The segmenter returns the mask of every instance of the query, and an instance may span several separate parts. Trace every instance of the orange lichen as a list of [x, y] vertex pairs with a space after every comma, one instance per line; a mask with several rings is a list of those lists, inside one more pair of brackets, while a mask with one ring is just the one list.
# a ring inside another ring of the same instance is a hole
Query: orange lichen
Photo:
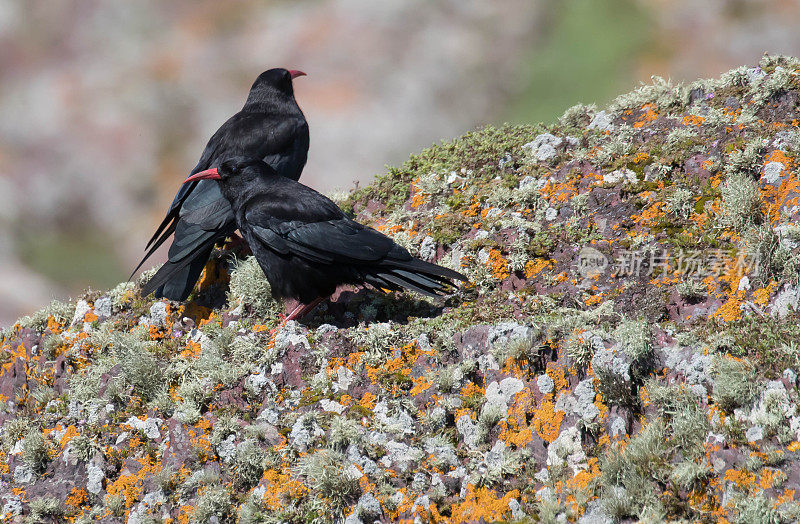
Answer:
[[553, 261], [540, 258], [533, 260], [529, 260], [525, 263], [524, 271], [526, 278], [532, 278], [539, 274], [542, 271], [553, 264]]
[[[400, 348], [400, 355], [395, 358], [389, 360], [377, 367], [366, 366], [366, 372], [371, 382], [376, 383], [381, 379], [402, 376], [408, 377], [411, 373], [411, 369], [420, 357], [434, 355], [435, 349], [423, 350], [414, 341]], [[402, 393], [396, 383], [392, 389], [393, 394], [398, 394]]]
[[775, 148], [770, 154], [765, 163], [774, 162], [778, 162], [782, 164], [787, 167], [791, 167], [794, 163], [791, 157], [781, 150]]
[[664, 216], [663, 206], [665, 206], [664, 202], [655, 202], [655, 203], [645, 208], [638, 214], [634, 214], [631, 218], [635, 223], [649, 227], [654, 225], [653, 221], [656, 219]]
[[52, 315], [48, 317], [46, 330], [47, 329], [53, 334], [60, 334], [63, 330], [63, 325], [58, 321], [57, 321]]
[[769, 468], [764, 468], [761, 472], [759, 480], [759, 484], [762, 489], [767, 489], [771, 488], [775, 485], [777, 480], [781, 478], [781, 474], [780, 470]]
[[555, 410], [555, 404], [550, 400], [543, 400], [535, 411], [531, 425], [540, 437], [548, 443], [554, 441], [559, 435], [561, 424], [565, 416], [565, 412], [560, 410]]
[[472, 217], [476, 217], [478, 216], [480, 211], [481, 205], [479, 201], [475, 201], [463, 213], [466, 216]]
[[753, 302], [758, 305], [762, 306], [766, 305], [769, 299], [770, 295], [774, 292], [778, 285], [778, 282], [773, 281], [765, 288], [759, 288], [753, 292]]
[[429, 195], [423, 192], [418, 189], [417, 185], [420, 180], [418, 177], [412, 183], [410, 187], [411, 197], [411, 201], [410, 206], [415, 209], [419, 207], [425, 203], [426, 199]]
[[767, 204], [767, 215], [772, 223], [780, 221], [780, 213], [790, 196], [796, 197], [800, 192], [800, 179], [792, 177], [781, 180], [780, 185], [776, 191], [771, 185], [765, 188], [760, 191], [761, 197]]
[[467, 489], [466, 500], [461, 503], [453, 505], [451, 522], [456, 523], [462, 523], [482, 521], [485, 522], [496, 522], [500, 520], [510, 511], [509, 504], [511, 500], [519, 498], [519, 490], [513, 490], [500, 498], [495, 491], [488, 488], [476, 488], [473, 484], [468, 484]]
[[358, 403], [361, 406], [368, 409], [374, 409], [377, 399], [376, 395], [368, 391], [364, 393], [364, 394]]
[[190, 439], [190, 444], [197, 455], [198, 459], [201, 463], [207, 462], [214, 454], [213, 446], [208, 440], [208, 439], [202, 436], [198, 436]]
[[194, 515], [195, 509], [192, 505], [185, 505], [181, 506], [178, 512], [178, 520], [179, 524], [188, 524], [191, 522]]
[[649, 123], [657, 119], [658, 114], [655, 110], [655, 106], [653, 103], [649, 103], [642, 106], [643, 112], [641, 116], [633, 125], [634, 128], [640, 128]]
[[79, 508], [89, 503], [89, 498], [88, 493], [84, 488], [74, 487], [68, 496], [65, 501], [65, 505], [74, 508]]
[[472, 409], [466, 408], [460, 408], [455, 411], [454, 416], [454, 420], [457, 421], [463, 416], [468, 416], [472, 419], [475, 420], [477, 417], [476, 413]]
[[180, 352], [180, 356], [184, 358], [191, 359], [195, 359], [199, 357], [202, 351], [201, 343], [192, 341], [188, 341], [186, 344], [186, 349]]
[[64, 434], [59, 441], [59, 447], [63, 450], [70, 441], [74, 438], [80, 434], [77, 429], [75, 425], [71, 425], [66, 428], [66, 430]]
[[503, 280], [510, 275], [507, 262], [499, 250], [492, 249], [489, 253], [488, 265], [492, 273], [493, 277], [497, 280]]
[[724, 479], [735, 484], [742, 490], [747, 491], [751, 489], [755, 483], [755, 475], [751, 472], [744, 470], [730, 469], [725, 472]]
[[527, 415], [533, 411], [533, 399], [529, 387], [520, 392], [514, 395], [513, 400], [505, 420], [503, 420], [498, 424], [501, 430], [498, 438], [507, 444], [520, 448], [525, 446], [533, 440], [533, 431], [527, 423]]
[[683, 120], [683, 125], [686, 126], [693, 125], [698, 126], [702, 125], [705, 121], [705, 117], [697, 115], [686, 115]]
[[109, 496], [121, 495], [124, 498], [126, 507], [130, 508], [138, 499], [141, 493], [141, 489], [136, 486], [138, 479], [137, 475], [127, 474], [123, 474], [115, 481], [108, 485], [106, 490]]
[[[209, 324], [213, 322], [218, 318], [216, 313], [212, 310], [208, 310], [208, 308], [202, 308], [200, 311], [201, 315], [203, 312], [203, 310], [207, 310], [207, 314], [203, 314], [200, 318], [199, 323], [199, 328]], [[188, 315], [191, 308], [187, 308], [187, 315]], [[197, 318], [194, 319], [197, 321]]]
[[569, 383], [566, 373], [565, 369], [562, 367], [556, 366], [548, 366], [546, 373], [553, 381], [554, 385], [554, 392], [556, 395], [561, 391], [568, 389]]
[[430, 388], [434, 384], [423, 376], [421, 376], [414, 380], [414, 385], [409, 393], [411, 396], [415, 396]]
[[600, 476], [599, 460], [595, 457], [590, 457], [588, 460], [588, 469], [579, 471], [572, 478], [567, 481], [566, 486], [572, 490], [584, 491], [588, 489], [592, 481], [596, 478]]
[[462, 388], [460, 393], [462, 397], [467, 398], [471, 398], [480, 395], [484, 394], [484, 388], [481, 387], [473, 382], [470, 382]]
[[274, 469], [269, 469], [264, 472], [262, 478], [267, 481], [265, 491], [262, 499], [267, 508], [274, 511], [284, 508], [286, 500], [298, 500], [305, 496], [309, 491], [302, 482], [292, 478], [291, 474], [284, 467], [284, 471], [279, 472]]
[[595, 295], [590, 295], [586, 298], [584, 299], [584, 303], [588, 306], [592, 306], [597, 304], [601, 302], [602, 301], [604, 297], [603, 293], [599, 293]]

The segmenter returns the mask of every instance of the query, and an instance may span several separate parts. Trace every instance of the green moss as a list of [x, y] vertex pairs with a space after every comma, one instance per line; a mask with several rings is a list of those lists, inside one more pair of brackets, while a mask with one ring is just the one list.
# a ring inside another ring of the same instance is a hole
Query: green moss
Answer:
[[[469, 176], [488, 180], [501, 173], [497, 162], [508, 153], [519, 156], [523, 145], [531, 140], [540, 129], [535, 126], [513, 126], [508, 124], [501, 127], [488, 126], [466, 134], [452, 141], [441, 143], [412, 156], [399, 168], [389, 168], [387, 174], [377, 176], [375, 182], [366, 187], [354, 191], [343, 204], [348, 209], [355, 209], [358, 204], [365, 205], [371, 200], [382, 202], [388, 211], [397, 208], [406, 202], [410, 195], [410, 185], [415, 178], [433, 173], [457, 171]], [[460, 208], [464, 204], [455, 199], [452, 203]]]
[[433, 221], [427, 227], [428, 232], [438, 245], [449, 246], [462, 238], [472, 227], [469, 221], [462, 215], [453, 212]]

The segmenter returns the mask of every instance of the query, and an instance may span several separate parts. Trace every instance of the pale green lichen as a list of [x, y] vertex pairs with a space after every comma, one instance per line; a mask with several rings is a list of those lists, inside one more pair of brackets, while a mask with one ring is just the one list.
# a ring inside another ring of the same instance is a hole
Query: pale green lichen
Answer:
[[794, 261], [789, 269], [797, 265], [792, 254], [781, 244], [779, 236], [770, 224], [766, 223], [749, 228], [743, 235], [743, 243], [745, 252], [756, 265], [759, 280], [767, 285], [772, 279], [781, 277], [790, 260]]
[[298, 467], [298, 473], [304, 476], [311, 491], [316, 497], [324, 497], [330, 510], [336, 515], [341, 515], [344, 509], [350, 507], [357, 499], [357, 495], [360, 490], [357, 477], [351, 471], [351, 465], [341, 453], [328, 450], [322, 450], [301, 458]]
[[22, 328], [30, 328], [39, 331], [44, 330], [47, 325], [48, 320], [51, 316], [56, 322], [63, 323], [69, 320], [72, 320], [72, 316], [75, 310], [74, 304], [54, 300], [46, 307], [29, 316], [22, 317], [17, 323]]
[[49, 463], [52, 460], [53, 452], [52, 444], [44, 437], [38, 429], [32, 428], [27, 433], [22, 442], [22, 461], [37, 474], [43, 474], [46, 470]]
[[592, 104], [590, 105], [578, 104], [567, 109], [559, 120], [559, 126], [567, 130], [571, 129], [580, 130], [584, 129], [590, 122], [597, 110], [596, 105]]
[[255, 314], [262, 316], [279, 311], [279, 303], [272, 297], [269, 284], [255, 257], [250, 257], [237, 262], [231, 274], [228, 298], [229, 302], [234, 305], [241, 305], [252, 309]]
[[260, 480], [265, 468], [265, 459], [263, 451], [254, 440], [246, 440], [237, 446], [233, 469], [233, 476], [237, 488], [246, 490], [256, 485]]
[[761, 202], [757, 182], [749, 173], [734, 172], [720, 187], [722, 199], [721, 211], [717, 219], [722, 227], [729, 227], [738, 231], [743, 231], [751, 225], [760, 223], [763, 219], [763, 213], [761, 209]]
[[214, 484], [206, 487], [200, 495], [194, 515], [194, 521], [201, 523], [214, 523], [227, 524], [235, 522], [235, 515], [231, 495], [226, 487], [221, 485]]
[[680, 297], [684, 300], [691, 303], [700, 300], [707, 295], [705, 287], [702, 283], [690, 278], [686, 278], [678, 284], [677, 289]]
[[60, 501], [54, 497], [45, 496], [41, 497], [37, 497], [31, 500], [29, 508], [30, 512], [26, 518], [26, 523], [36, 524], [53, 520], [57, 521], [63, 518], [65, 514], [65, 510], [61, 505]]
[[671, 81], [658, 76], [651, 76], [651, 84], [644, 84], [637, 89], [616, 98], [609, 106], [610, 111], [617, 113], [627, 109], [638, 109], [642, 106], [649, 103], [653, 104], [658, 111], [675, 110], [684, 107], [688, 102], [688, 89], [681, 84], [673, 85]]
[[749, 405], [755, 397], [758, 391], [758, 385], [755, 370], [749, 362], [745, 360], [731, 358], [724, 356], [717, 356], [713, 361], [712, 375], [714, 376], [713, 397], [716, 404], [727, 413], [732, 413], [735, 408]]

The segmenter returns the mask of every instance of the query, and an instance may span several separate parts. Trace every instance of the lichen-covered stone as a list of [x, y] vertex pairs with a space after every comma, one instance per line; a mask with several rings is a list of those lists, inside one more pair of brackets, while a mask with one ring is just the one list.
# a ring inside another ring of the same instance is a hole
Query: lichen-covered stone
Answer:
[[798, 60], [766, 56], [759, 65], [681, 87], [662, 80], [619, 97], [610, 107], [576, 106], [553, 125], [488, 127], [428, 149], [351, 194], [341, 204], [359, 220], [386, 233], [423, 258], [465, 272], [471, 282], [446, 300], [346, 288], [299, 322], [280, 323], [280, 309], [253, 258], [228, 265], [227, 258], [215, 254], [191, 300], [184, 305], [138, 297], [138, 283], [125, 283], [104, 294], [89, 294], [70, 304], [55, 303], [4, 331], [0, 340], [0, 497], [4, 519], [37, 519], [53, 512], [73, 521], [188, 522], [255, 522], [492, 521], [516, 519], [553, 522], [680, 521], [797, 521], [800, 516], [800, 414], [797, 389], [800, 219]]

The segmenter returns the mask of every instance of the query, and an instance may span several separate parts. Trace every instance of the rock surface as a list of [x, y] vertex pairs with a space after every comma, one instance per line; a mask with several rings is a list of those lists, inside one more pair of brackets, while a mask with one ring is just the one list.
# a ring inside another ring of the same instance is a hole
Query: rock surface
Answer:
[[423, 257], [466, 272], [472, 283], [445, 301], [427, 301], [410, 294], [383, 295], [369, 290], [343, 290], [301, 322], [279, 323], [279, 305], [252, 291], [263, 287], [251, 258], [234, 265], [222, 254], [209, 264], [199, 289], [185, 305], [140, 298], [137, 283], [88, 294], [72, 304], [56, 303], [2, 333], [0, 503], [4, 520], [172, 522], [440, 521], [461, 522], [533, 519], [572, 522], [653, 520], [793, 522], [800, 518], [800, 434], [797, 290], [800, 252], [798, 156], [800, 152], [798, 60], [766, 56], [759, 65], [683, 87], [659, 82], [622, 96], [602, 111], [581, 105], [568, 111], [557, 125], [486, 128], [424, 151], [342, 202], [343, 207]]

